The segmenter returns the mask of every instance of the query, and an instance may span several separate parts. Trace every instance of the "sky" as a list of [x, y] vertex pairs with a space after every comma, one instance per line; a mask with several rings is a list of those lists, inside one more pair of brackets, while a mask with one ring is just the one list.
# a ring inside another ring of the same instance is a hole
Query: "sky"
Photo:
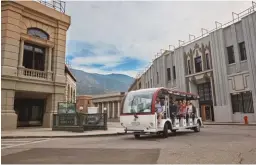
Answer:
[[212, 30], [215, 26], [215, 21], [225, 23], [232, 20], [232, 12], [238, 13], [250, 7], [252, 3], [251, 1], [159, 1], [83, 1], [66, 1], [66, 14], [71, 15], [71, 25], [67, 33], [67, 46], [66, 51], [68, 62], [72, 68], [82, 70], [86, 72], [104, 74], [112, 74], [110, 73], [125, 74], [134, 77], [148, 66], [156, 54], [160, 53], [160, 49], [168, 49], [169, 45], [173, 45], [178, 46], [178, 40], [188, 41], [190, 33], [198, 37], [201, 33], [201, 28]]

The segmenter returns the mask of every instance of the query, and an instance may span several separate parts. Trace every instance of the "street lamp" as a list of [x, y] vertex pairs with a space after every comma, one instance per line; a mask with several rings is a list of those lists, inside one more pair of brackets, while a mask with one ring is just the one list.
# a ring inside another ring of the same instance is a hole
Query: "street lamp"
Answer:
[[102, 109], [105, 111], [107, 111], [107, 108], [105, 107]]
[[83, 106], [80, 106], [79, 109], [81, 113], [83, 110]]

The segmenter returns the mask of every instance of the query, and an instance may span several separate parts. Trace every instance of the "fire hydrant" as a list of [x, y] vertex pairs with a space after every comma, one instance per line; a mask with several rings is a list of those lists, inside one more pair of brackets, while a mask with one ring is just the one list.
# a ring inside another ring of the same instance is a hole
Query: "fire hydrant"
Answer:
[[248, 116], [244, 116], [244, 124], [247, 125], [248, 125]]

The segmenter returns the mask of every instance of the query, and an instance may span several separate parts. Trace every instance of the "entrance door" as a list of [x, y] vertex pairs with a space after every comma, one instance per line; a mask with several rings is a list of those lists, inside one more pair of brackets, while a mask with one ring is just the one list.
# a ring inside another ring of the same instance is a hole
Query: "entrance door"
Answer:
[[213, 121], [213, 111], [212, 113], [213, 110], [211, 105], [201, 105], [201, 109], [202, 119], [204, 121]]
[[42, 99], [15, 99], [15, 110], [18, 115], [18, 120], [17, 125], [18, 127], [35, 126], [40, 126], [42, 125], [44, 109], [44, 100]]

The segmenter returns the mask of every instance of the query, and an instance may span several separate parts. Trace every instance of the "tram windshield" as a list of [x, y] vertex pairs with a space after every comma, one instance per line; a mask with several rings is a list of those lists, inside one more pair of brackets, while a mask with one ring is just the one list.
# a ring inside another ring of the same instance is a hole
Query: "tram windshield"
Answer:
[[129, 92], [126, 97], [124, 103], [123, 110], [123, 114], [132, 114], [137, 113], [135, 114], [146, 113], [151, 113], [152, 101], [153, 95], [156, 90], [155, 88], [151, 89], [143, 90]]

